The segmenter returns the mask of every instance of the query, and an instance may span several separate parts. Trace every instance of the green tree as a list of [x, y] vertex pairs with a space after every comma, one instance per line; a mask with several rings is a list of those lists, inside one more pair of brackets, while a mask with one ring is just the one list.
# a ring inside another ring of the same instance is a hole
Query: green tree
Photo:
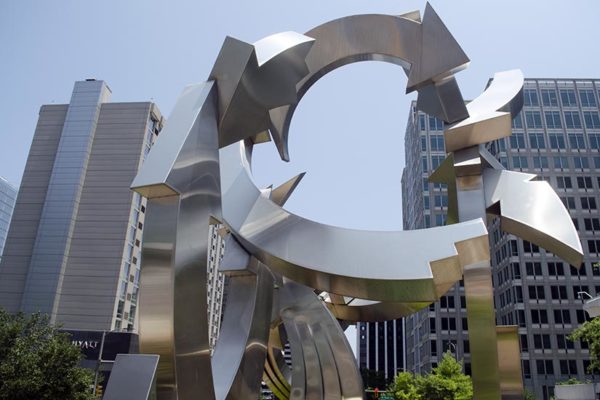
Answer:
[[395, 378], [393, 383], [389, 386], [388, 390], [392, 392], [394, 399], [401, 400], [409, 400], [420, 399], [420, 395], [419, 395], [417, 390], [416, 379], [414, 375], [408, 372], [400, 372]]
[[14, 315], [9, 314], [0, 307], [0, 400], [54, 400], [58, 399], [73, 400], [90, 400], [94, 399], [91, 389], [93, 382], [93, 372], [77, 367], [81, 357], [79, 348], [71, 344], [67, 334], [59, 332], [55, 327], [50, 324], [47, 316], [39, 314], [27, 316], [21, 313]]
[[470, 377], [462, 373], [462, 362], [457, 361], [450, 352], [446, 352], [438, 366], [433, 369], [431, 373], [423, 376], [415, 375], [405, 372], [398, 374], [390, 388], [394, 395], [395, 399], [402, 400], [468, 400], [473, 398], [473, 391], [472, 382]]
[[595, 370], [600, 370], [600, 316], [586, 322], [572, 332], [568, 339], [575, 341], [575, 340], [580, 340], [585, 342], [588, 344], [591, 357], [591, 361], [587, 372], [591, 373]]

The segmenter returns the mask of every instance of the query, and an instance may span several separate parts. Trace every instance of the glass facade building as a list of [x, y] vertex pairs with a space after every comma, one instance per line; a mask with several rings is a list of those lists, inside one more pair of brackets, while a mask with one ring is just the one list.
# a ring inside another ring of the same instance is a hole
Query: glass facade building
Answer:
[[[579, 234], [585, 254], [584, 264], [578, 269], [569, 265], [546, 250], [500, 230], [498, 218], [488, 224], [494, 284], [497, 325], [518, 325], [524, 385], [540, 399], [549, 399], [553, 394], [555, 383], [573, 377], [581, 380], [593, 378], [588, 372], [589, 352], [584, 343], [568, 341], [567, 336], [588, 318], [581, 306], [586, 297], [600, 295], [600, 270], [592, 265], [598, 261], [600, 220], [599, 206], [600, 196], [600, 80], [540, 79], [525, 79], [523, 111], [513, 120], [512, 136], [488, 144], [489, 151], [508, 169], [535, 174], [554, 188], [568, 209]], [[416, 110], [413, 103], [405, 137], [406, 165], [402, 178], [404, 222], [405, 230], [444, 225], [448, 200], [445, 185], [428, 183], [427, 177], [445, 158], [442, 121]], [[463, 286], [459, 283], [436, 303], [405, 319], [406, 369], [416, 372], [426, 372], [436, 365], [443, 352], [450, 350], [463, 360], [466, 372], [470, 374], [470, 353]]]
[[4, 178], [0, 177], [0, 261], [2, 256], [5, 243], [17, 195], [17, 189]]

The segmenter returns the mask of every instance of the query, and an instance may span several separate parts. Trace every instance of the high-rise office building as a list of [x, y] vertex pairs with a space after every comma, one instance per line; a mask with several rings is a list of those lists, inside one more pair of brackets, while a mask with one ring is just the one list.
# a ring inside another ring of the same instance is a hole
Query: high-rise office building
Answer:
[[357, 332], [357, 355], [359, 368], [363, 370], [377, 371], [389, 382], [393, 381], [394, 376], [405, 370], [404, 349], [404, 345], [403, 340], [404, 336], [402, 319], [378, 322], [357, 322], [356, 326]]
[[[559, 195], [568, 209], [580, 236], [585, 254], [584, 263], [578, 270], [544, 249], [501, 231], [497, 218], [488, 225], [495, 292], [497, 325], [518, 325], [524, 385], [539, 398], [547, 399], [552, 396], [555, 383], [569, 378], [588, 379], [589, 352], [583, 343], [569, 341], [567, 336], [588, 317], [581, 308], [586, 295], [600, 295], [600, 269], [593, 267], [600, 252], [600, 215], [598, 208], [600, 189], [600, 80], [526, 79], [523, 110], [513, 121], [512, 136], [489, 144], [489, 149], [507, 169], [537, 174], [538, 178], [548, 181]], [[406, 165], [402, 178], [404, 229], [417, 229], [444, 224], [448, 201], [445, 185], [428, 183], [427, 177], [445, 157], [442, 121], [417, 111], [413, 103], [405, 137]], [[436, 303], [405, 319], [407, 370], [424, 373], [436, 365], [442, 353], [449, 350], [465, 361], [465, 371], [470, 373], [470, 356], [464, 294], [464, 287], [459, 283]]]
[[109, 103], [111, 92], [105, 82], [92, 79], [75, 83], [70, 104], [42, 106], [19, 192], [0, 268], [0, 305], [10, 312], [41, 312], [49, 314], [53, 322], [60, 322], [67, 329], [101, 330], [134, 330], [139, 286], [140, 247], [144, 220], [145, 199], [128, 189], [161, 128], [163, 120], [157, 106], [150, 102]]
[[4, 247], [15, 203], [17, 193], [17, 189], [1, 176], [0, 178], [0, 261], [2, 256]]

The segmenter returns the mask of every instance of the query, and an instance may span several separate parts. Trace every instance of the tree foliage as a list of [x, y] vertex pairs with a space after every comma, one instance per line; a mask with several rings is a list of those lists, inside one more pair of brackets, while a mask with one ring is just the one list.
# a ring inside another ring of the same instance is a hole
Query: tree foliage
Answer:
[[395, 399], [400, 400], [463, 400], [472, 399], [473, 395], [473, 391], [472, 382], [470, 377], [462, 373], [462, 363], [457, 361], [450, 352], [446, 352], [438, 366], [433, 369], [431, 373], [423, 376], [417, 375], [413, 375], [407, 372], [403, 372], [397, 375], [389, 390], [393, 392]]
[[591, 361], [587, 372], [592, 374], [594, 370], [600, 370], [600, 316], [586, 322], [572, 332], [572, 333], [569, 337], [570, 340], [582, 340], [588, 344], [591, 357]]
[[49, 324], [49, 317], [37, 313], [27, 317], [21, 313], [14, 315], [9, 314], [0, 308], [0, 400], [53, 400], [57, 399], [74, 400], [90, 400], [94, 399], [90, 389], [93, 384], [93, 375], [91, 371], [77, 367], [81, 357], [80, 349], [70, 343], [67, 334], [59, 332], [56, 328]]

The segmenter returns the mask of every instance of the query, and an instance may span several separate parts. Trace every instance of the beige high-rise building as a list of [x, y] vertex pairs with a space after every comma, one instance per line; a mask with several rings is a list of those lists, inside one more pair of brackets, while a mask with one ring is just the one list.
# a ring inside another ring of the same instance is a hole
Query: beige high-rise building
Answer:
[[49, 314], [53, 322], [59, 322], [67, 329], [100, 330], [136, 330], [136, 313], [139, 288], [141, 243], [144, 221], [145, 199], [130, 190], [129, 186], [143, 162], [163, 124], [161, 113], [153, 102], [110, 103], [111, 91], [105, 82], [92, 79], [75, 83], [70, 104], [42, 106], [18, 196], [0, 267], [0, 305], [10, 312], [41, 312]]

